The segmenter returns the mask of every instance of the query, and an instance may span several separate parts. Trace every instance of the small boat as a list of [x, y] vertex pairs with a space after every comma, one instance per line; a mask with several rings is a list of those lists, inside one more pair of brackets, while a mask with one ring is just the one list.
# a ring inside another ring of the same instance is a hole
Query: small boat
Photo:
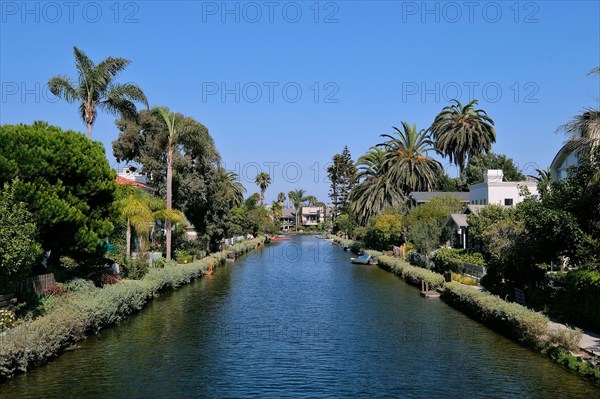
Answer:
[[351, 258], [351, 262], [355, 264], [371, 264], [372, 260], [372, 257], [369, 255], [365, 255], [367, 254], [356, 257]]
[[325, 235], [317, 235], [316, 238], [319, 239], [326, 239], [329, 238]]
[[346, 244], [343, 245], [343, 250], [346, 251], [350, 250], [349, 249], [348, 245]]
[[271, 242], [276, 241], [284, 241], [291, 240], [291, 238], [284, 235], [279, 235], [275, 237], [273, 237], [271, 238]]

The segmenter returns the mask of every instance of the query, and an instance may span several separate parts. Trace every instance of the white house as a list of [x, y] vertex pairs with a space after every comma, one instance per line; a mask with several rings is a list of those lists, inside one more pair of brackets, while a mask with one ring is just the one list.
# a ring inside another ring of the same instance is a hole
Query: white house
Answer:
[[302, 226], [316, 226], [321, 223], [325, 221], [325, 212], [323, 207], [317, 206], [303, 206], [302, 209]]
[[533, 180], [529, 181], [513, 182], [507, 182], [503, 181], [503, 170], [486, 170], [484, 173], [484, 182], [470, 185], [469, 198], [470, 204], [477, 205], [486, 205], [493, 204], [503, 206], [513, 206], [523, 201], [522, 189], [526, 187], [531, 195], [538, 195], [537, 186], [537, 182]]
[[578, 166], [579, 162], [578, 156], [574, 153], [568, 150], [567, 150], [566, 146], [563, 146], [556, 155], [551, 164], [550, 169], [551, 180], [555, 181], [563, 179], [567, 177], [568, 168], [574, 166]]

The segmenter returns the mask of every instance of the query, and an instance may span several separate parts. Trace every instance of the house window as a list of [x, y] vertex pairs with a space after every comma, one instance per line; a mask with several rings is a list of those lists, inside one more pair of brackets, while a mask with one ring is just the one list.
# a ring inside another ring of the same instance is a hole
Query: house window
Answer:
[[504, 205], [507, 206], [512, 206], [513, 204], [513, 200], [512, 198], [508, 198], [504, 200]]

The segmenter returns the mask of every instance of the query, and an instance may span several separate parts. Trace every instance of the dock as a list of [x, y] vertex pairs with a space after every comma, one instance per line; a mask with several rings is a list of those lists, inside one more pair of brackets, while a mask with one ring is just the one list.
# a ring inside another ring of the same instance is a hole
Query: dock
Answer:
[[421, 281], [421, 288], [420, 295], [425, 298], [438, 298], [442, 295], [439, 291], [435, 290], [430, 290], [429, 288], [429, 284], [424, 281]]

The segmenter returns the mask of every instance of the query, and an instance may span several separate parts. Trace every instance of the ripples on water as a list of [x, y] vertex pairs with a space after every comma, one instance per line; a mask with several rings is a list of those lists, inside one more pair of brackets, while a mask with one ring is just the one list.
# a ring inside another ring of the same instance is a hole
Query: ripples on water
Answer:
[[79, 349], [65, 354], [47, 365], [0, 385], [0, 397], [5, 398], [265, 398], [269, 397], [320, 398], [356, 397], [361, 398], [469, 398], [473, 397], [522, 398], [600, 398], [600, 391], [543, 358], [490, 331], [437, 300], [420, 298], [417, 291], [393, 275], [377, 268], [349, 264], [350, 254], [312, 237], [297, 237], [291, 242], [273, 244], [264, 250], [218, 270], [215, 274], [173, 293], [164, 294], [137, 315], [79, 344]]

